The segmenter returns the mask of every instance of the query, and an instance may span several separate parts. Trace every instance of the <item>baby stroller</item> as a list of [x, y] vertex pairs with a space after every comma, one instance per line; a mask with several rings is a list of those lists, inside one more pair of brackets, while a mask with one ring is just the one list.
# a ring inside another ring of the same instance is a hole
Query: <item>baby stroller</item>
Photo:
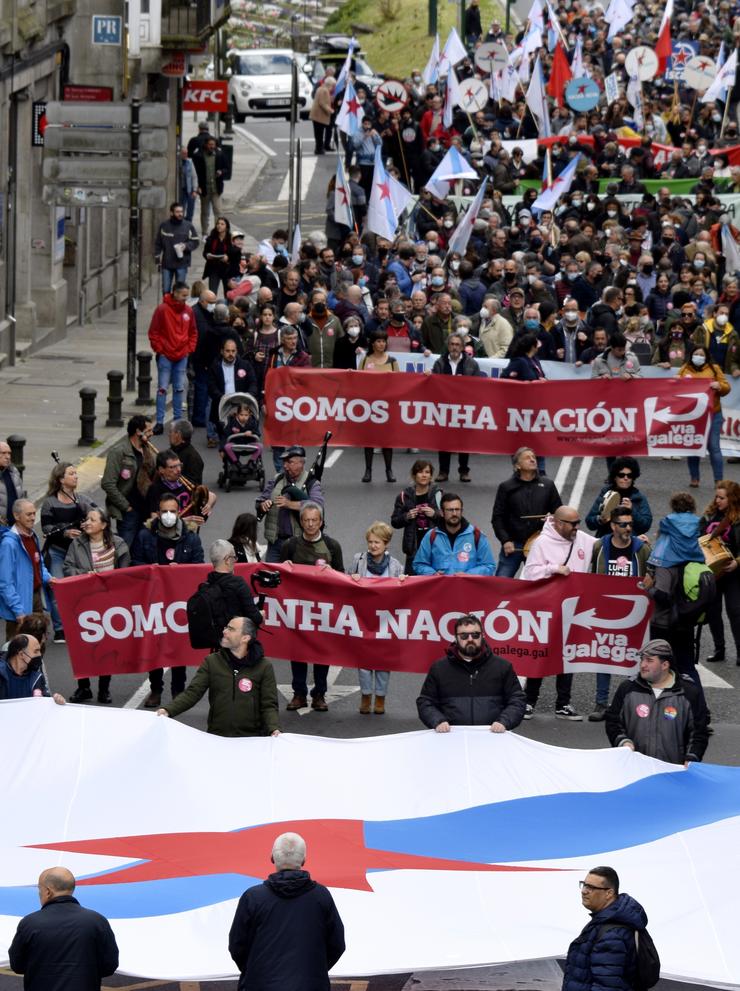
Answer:
[[[250, 393], [236, 393], [223, 396], [219, 403], [218, 415], [219, 421], [218, 427], [221, 440], [220, 448], [223, 453], [223, 466], [217, 480], [218, 487], [230, 492], [232, 485], [244, 485], [251, 480], [255, 479], [260, 490], [264, 487], [265, 473], [261, 455], [262, 447], [249, 433], [257, 434], [259, 422], [259, 407], [256, 400]], [[248, 407], [250, 414], [248, 433], [241, 433], [233, 429], [239, 425], [236, 419], [240, 407]]]

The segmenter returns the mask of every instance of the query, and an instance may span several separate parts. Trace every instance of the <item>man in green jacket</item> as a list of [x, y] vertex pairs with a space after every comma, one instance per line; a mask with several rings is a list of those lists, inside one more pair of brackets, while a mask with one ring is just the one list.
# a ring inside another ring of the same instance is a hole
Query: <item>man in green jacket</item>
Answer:
[[117, 521], [117, 533], [130, 549], [147, 516], [145, 501], [145, 494], [154, 476], [156, 450], [149, 442], [152, 432], [152, 422], [150, 416], [138, 414], [130, 418], [127, 424], [127, 436], [112, 446], [108, 454], [101, 484], [106, 498], [106, 510], [109, 516]]
[[256, 627], [247, 617], [233, 617], [224, 629], [220, 649], [206, 657], [185, 691], [181, 693], [165, 708], [158, 709], [157, 715], [175, 717], [191, 708], [208, 692], [209, 706], [207, 732], [225, 737], [279, 735], [277, 688], [272, 664], [264, 657], [262, 645], [256, 640]]

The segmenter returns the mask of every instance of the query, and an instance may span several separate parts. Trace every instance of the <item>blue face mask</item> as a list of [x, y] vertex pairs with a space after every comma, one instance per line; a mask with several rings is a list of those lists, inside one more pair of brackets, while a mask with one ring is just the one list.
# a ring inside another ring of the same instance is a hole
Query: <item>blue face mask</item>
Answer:
[[444, 278], [440, 276], [433, 276], [430, 281], [432, 286], [438, 287], [444, 285]]
[[525, 320], [524, 325], [525, 329], [533, 331], [538, 330], [540, 325], [538, 321], [533, 319]]

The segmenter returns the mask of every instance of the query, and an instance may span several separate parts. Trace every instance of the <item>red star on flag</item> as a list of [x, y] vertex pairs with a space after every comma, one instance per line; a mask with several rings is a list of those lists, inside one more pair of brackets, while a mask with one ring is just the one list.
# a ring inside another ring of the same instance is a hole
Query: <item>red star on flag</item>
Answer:
[[355, 96], [353, 96], [346, 104], [348, 112], [354, 115], [358, 113], [360, 109], [360, 105]]
[[340, 185], [336, 187], [336, 191], [339, 193], [342, 198], [342, 205], [349, 205], [349, 199], [348, 199], [346, 187]]
[[376, 184], [381, 191], [381, 201], [384, 199], [390, 199], [390, 194], [389, 185], [387, 181], [385, 182]]

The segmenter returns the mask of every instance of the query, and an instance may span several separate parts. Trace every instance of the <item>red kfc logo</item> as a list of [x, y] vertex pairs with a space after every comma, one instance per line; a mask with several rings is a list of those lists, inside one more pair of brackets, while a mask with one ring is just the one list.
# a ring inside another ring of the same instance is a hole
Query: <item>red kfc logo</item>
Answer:
[[186, 81], [183, 91], [183, 111], [201, 111], [225, 113], [228, 109], [228, 85], [226, 81]]

